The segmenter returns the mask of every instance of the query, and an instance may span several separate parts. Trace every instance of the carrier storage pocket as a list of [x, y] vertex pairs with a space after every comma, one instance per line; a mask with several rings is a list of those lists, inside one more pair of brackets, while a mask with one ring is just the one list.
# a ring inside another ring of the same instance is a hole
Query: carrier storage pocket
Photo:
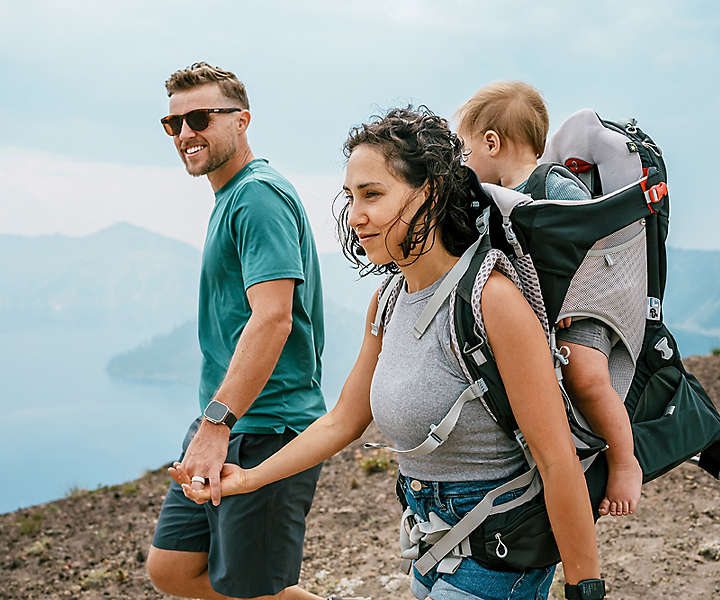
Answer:
[[675, 365], [661, 368], [651, 376], [638, 402], [632, 424], [635, 452], [644, 474], [644, 481], [648, 481], [666, 472], [706, 447], [717, 434], [717, 417], [681, 371]]
[[521, 571], [531, 568], [541, 568], [555, 564], [561, 560], [550, 525], [545, 505], [541, 494], [539, 499], [534, 502], [534, 506], [513, 519], [507, 519], [504, 514], [490, 516], [483, 526], [482, 547], [475, 536], [471, 535], [470, 539], [473, 557], [487, 568], [502, 571]]

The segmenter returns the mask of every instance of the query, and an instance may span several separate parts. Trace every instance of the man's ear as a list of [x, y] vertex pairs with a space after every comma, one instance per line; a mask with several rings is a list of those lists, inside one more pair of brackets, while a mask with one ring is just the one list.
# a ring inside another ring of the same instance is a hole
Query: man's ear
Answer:
[[249, 126], [251, 119], [251, 114], [249, 110], [243, 110], [237, 113], [237, 117], [236, 122], [240, 133], [244, 133]]
[[484, 133], [483, 140], [487, 147], [489, 155], [494, 157], [500, 152], [501, 146], [501, 140], [499, 135], [495, 130], [490, 129]]

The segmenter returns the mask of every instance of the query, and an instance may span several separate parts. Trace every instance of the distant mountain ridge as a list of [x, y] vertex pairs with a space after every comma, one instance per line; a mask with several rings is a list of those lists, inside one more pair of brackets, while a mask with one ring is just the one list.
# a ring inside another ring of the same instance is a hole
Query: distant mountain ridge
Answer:
[[[0, 331], [51, 325], [62, 327], [91, 327], [113, 322], [144, 333], [136, 348], [111, 360], [107, 370], [116, 377], [132, 381], [195, 383], [199, 360], [196, 331], [197, 298], [200, 252], [192, 246], [126, 223], [121, 223], [88, 236], [72, 237], [57, 235], [26, 237], [0, 234], [0, 276], [2, 280], [0, 299]], [[676, 336], [683, 355], [703, 354], [720, 345], [720, 251], [703, 251], [669, 248], [668, 253], [668, 283], [664, 305], [665, 319]], [[362, 324], [369, 299], [381, 280], [375, 276], [359, 279], [341, 253], [321, 255], [326, 317], [326, 343], [324, 376], [328, 393], [335, 396], [354, 360], [362, 334]]]
[[126, 223], [121, 223], [82, 238], [53, 235], [30, 237], [0, 235], [0, 275], [2, 279], [2, 292], [0, 296], [0, 330], [53, 325], [80, 327], [92, 327], [112, 322], [134, 328], [149, 328], [152, 334], [179, 325], [196, 311], [200, 252], [192, 246]]

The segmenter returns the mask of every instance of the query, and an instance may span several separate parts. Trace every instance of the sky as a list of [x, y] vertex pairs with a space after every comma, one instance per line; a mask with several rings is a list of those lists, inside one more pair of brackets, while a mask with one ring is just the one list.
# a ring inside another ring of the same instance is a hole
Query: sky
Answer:
[[164, 81], [174, 71], [200, 59], [235, 72], [247, 87], [253, 116], [248, 138], [256, 155], [265, 157], [296, 185], [305, 203], [321, 252], [336, 251], [330, 206], [343, 178], [342, 144], [350, 127], [394, 106], [422, 103], [447, 118], [482, 85], [500, 79], [521, 79], [539, 88], [548, 104], [552, 130], [577, 109], [591, 107], [607, 119], [634, 117], [665, 151], [672, 205], [670, 246], [720, 250], [720, 209], [712, 173], [720, 132], [719, 97], [720, 4], [712, 0], [652, 0], [599, 2], [426, 0], [365, 1], [183, 1], [66, 2], [0, 0], [0, 233], [83, 235], [124, 220], [201, 247], [213, 197], [207, 180], [188, 177], [158, 120], [168, 112]]

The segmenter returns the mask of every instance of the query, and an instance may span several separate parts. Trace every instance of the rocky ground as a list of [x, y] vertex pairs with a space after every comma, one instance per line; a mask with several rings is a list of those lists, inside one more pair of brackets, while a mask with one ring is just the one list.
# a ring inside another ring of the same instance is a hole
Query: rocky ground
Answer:
[[[144, 573], [144, 562], [157, 515], [169, 480], [163, 468], [130, 483], [88, 491], [78, 491], [61, 500], [0, 516], [0, 599], [101, 599], [170, 598], [155, 591]], [[637, 514], [622, 519], [602, 518], [597, 527], [603, 572], [609, 588], [608, 599], [621, 600], [656, 598], [706, 599], [720, 598], [720, 483], [688, 463], [647, 485]], [[385, 455], [363, 450], [358, 442], [326, 463], [309, 520], [301, 584], [320, 595], [337, 593], [381, 600], [387, 599], [410, 600], [407, 577], [399, 569], [396, 548], [399, 507], [394, 498], [394, 466], [392, 458], [384, 469]], [[720, 397], [720, 356], [687, 358], [686, 366], [697, 375], [716, 402]], [[562, 573], [557, 574], [551, 598], [561, 599]], [[377, 441], [378, 433], [372, 429], [365, 436]]]

